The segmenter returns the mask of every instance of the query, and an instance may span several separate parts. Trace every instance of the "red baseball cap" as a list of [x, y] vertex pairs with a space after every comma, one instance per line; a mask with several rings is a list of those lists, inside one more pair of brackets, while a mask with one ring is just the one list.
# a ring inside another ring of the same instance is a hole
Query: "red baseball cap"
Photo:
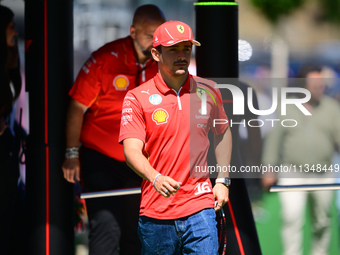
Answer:
[[197, 41], [193, 39], [193, 33], [191, 27], [186, 24], [182, 22], [178, 21], [168, 21], [159, 26], [154, 33], [153, 38], [153, 47], [156, 47], [160, 45], [167, 46], [171, 46], [180, 42], [186, 41], [190, 41], [193, 44], [197, 46], [198, 46], [202, 45]]

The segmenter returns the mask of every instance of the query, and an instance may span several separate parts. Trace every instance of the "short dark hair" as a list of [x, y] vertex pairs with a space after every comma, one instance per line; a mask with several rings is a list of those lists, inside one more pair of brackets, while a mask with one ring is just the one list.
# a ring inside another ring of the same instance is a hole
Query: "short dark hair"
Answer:
[[158, 45], [158, 46], [154, 48], [160, 53], [162, 53], [162, 45]]
[[310, 72], [321, 72], [322, 68], [319, 66], [315, 64], [303, 64], [299, 69], [296, 76], [297, 79], [292, 79], [291, 82], [290, 86], [292, 87], [296, 87], [305, 88], [306, 84], [306, 78]]
[[2, 29], [6, 29], [10, 22], [14, 17], [14, 14], [12, 10], [5, 6], [1, 5], [0, 6], [0, 28]]
[[138, 23], [141, 24], [144, 20], [148, 19], [153, 21], [157, 21], [159, 20], [164, 21], [166, 20], [164, 15], [161, 9], [155, 5], [151, 4], [147, 4], [145, 5], [139, 6], [135, 11], [133, 18], [132, 25], [134, 26], [138, 24]]
[[302, 65], [299, 70], [297, 74], [296, 78], [306, 78], [309, 73], [314, 72], [321, 72], [322, 68], [320, 66], [313, 64], [304, 64], [306, 65]]

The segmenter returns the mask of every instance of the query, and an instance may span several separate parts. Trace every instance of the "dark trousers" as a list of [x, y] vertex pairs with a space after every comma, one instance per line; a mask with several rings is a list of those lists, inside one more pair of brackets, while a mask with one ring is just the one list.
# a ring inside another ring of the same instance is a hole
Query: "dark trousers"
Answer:
[[[137, 195], [129, 195], [123, 196], [86, 199], [86, 205], [88, 216], [90, 232], [89, 237], [89, 249], [90, 255], [114, 255], [118, 254], [122, 255], [141, 254], [141, 244], [139, 240], [137, 232], [138, 225], [140, 198], [140, 194]], [[82, 147], [80, 154], [82, 177], [84, 192], [90, 192], [110, 190], [132, 187], [140, 187], [142, 179], [127, 166], [125, 162], [120, 162], [89, 148]]]
[[0, 241], [1, 255], [18, 254], [18, 243], [21, 243], [21, 239], [24, 229], [20, 224], [23, 224], [24, 212], [18, 207], [18, 191], [17, 187], [18, 175], [18, 162], [15, 154], [13, 153], [14, 139], [9, 129], [7, 129], [0, 137]]

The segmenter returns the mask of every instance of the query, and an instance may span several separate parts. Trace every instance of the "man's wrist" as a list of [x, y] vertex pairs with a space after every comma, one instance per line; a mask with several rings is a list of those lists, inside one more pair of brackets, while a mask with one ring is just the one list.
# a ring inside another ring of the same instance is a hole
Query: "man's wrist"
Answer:
[[216, 185], [218, 183], [220, 183], [226, 186], [227, 187], [229, 187], [231, 184], [231, 179], [228, 177], [224, 177], [220, 178], [217, 178], [215, 181]]
[[65, 154], [65, 158], [69, 159], [78, 158], [79, 158], [79, 147], [68, 147], [67, 149], [66, 147]]
[[154, 186], [156, 181], [158, 177], [162, 175], [163, 174], [158, 173], [155, 177], [153, 182], [152, 185]]

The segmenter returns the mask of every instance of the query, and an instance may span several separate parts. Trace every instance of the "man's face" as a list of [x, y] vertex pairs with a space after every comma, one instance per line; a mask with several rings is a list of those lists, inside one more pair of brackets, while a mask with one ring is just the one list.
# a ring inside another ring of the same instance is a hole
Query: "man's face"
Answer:
[[312, 100], [319, 101], [324, 93], [325, 87], [324, 78], [320, 72], [315, 71], [308, 74], [306, 78], [306, 83], [305, 88], [310, 91]]
[[139, 51], [145, 55], [146, 57], [150, 58], [152, 57], [151, 52], [153, 40], [153, 35], [158, 26], [159, 26], [164, 22], [162, 21], [154, 21], [146, 20], [142, 23], [144, 24], [139, 24], [135, 26], [131, 27], [130, 34], [131, 32], [131, 36], [135, 42], [135, 44], [137, 47], [136, 51]]
[[176, 44], [172, 46], [167, 46], [169, 47], [162, 46], [162, 51], [159, 55], [159, 56], [158, 65], [159, 68], [162, 69], [169, 74], [173, 76], [178, 76], [183, 75], [188, 73], [188, 69], [190, 62], [191, 56], [192, 46], [191, 42], [185, 41], [187, 42], [181, 42]]
[[15, 46], [15, 40], [18, 34], [15, 28], [15, 24], [13, 20], [12, 20], [7, 27], [6, 32], [6, 37], [7, 45], [8, 47], [12, 47]]

